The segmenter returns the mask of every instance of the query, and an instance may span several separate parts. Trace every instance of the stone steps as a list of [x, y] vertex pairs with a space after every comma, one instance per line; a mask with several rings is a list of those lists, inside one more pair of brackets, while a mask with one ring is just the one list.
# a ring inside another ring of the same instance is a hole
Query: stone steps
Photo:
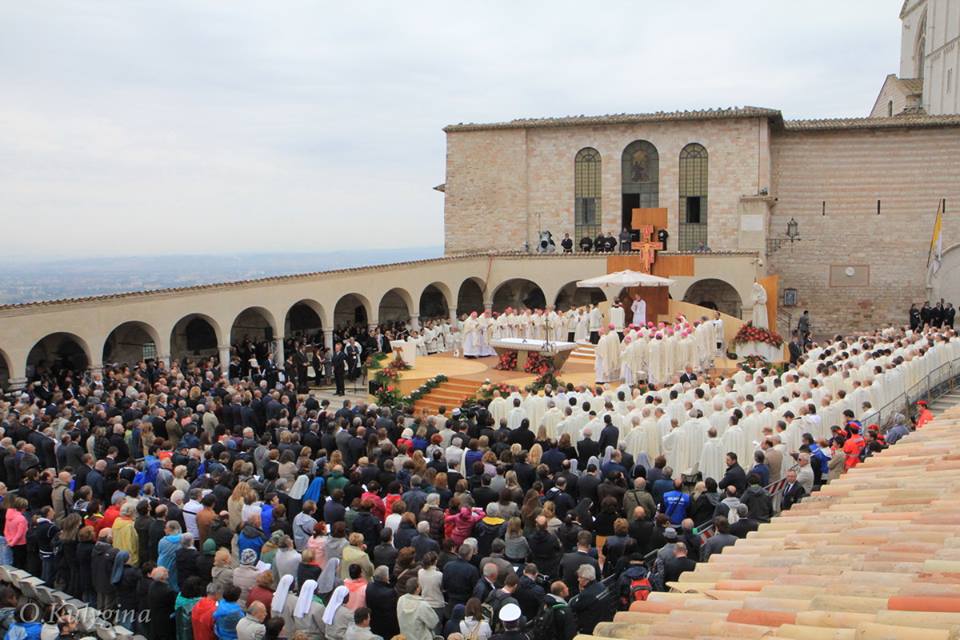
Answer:
[[416, 414], [436, 414], [441, 406], [445, 407], [449, 410], [458, 407], [465, 401], [475, 396], [482, 382], [464, 379], [450, 378], [433, 389], [423, 397], [414, 402], [413, 409]]

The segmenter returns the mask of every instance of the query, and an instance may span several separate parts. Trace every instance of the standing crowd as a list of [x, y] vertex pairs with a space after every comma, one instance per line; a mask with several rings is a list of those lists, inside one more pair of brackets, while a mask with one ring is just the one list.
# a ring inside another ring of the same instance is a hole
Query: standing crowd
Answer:
[[[868, 422], [874, 410], [897, 399], [915, 380], [960, 357], [956, 334], [945, 327], [918, 331], [893, 329], [805, 348], [795, 367], [781, 373], [769, 369], [712, 379], [687, 369], [656, 385], [629, 384], [519, 390], [425, 418], [403, 408], [323, 401], [298, 392], [297, 382], [221, 368], [215, 358], [166, 366], [154, 361], [38, 380], [0, 403], [1, 564], [13, 564], [99, 609], [118, 624], [157, 640], [282, 638], [344, 640], [447, 638], [451, 640], [571, 638], [689, 570], [841, 473], [905, 436], [914, 426], [901, 415], [885, 430]], [[0, 588], [0, 633], [18, 639], [40, 629], [10, 588]], [[69, 638], [73, 620], [53, 620]], [[714, 535], [706, 539], [697, 530], [708, 523]]]

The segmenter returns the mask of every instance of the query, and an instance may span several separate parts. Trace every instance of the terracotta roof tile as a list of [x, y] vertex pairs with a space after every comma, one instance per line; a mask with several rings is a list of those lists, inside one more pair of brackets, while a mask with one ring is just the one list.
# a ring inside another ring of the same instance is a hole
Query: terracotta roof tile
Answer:
[[445, 132], [548, 127], [561, 127], [591, 125], [631, 124], [649, 122], [662, 122], [682, 120], [703, 120], [749, 118], [755, 117], [779, 119], [783, 116], [779, 110], [759, 107], [745, 106], [700, 110], [693, 110], [631, 114], [624, 113], [593, 116], [567, 116], [551, 118], [529, 118], [490, 123], [462, 123], [450, 125], [444, 128]]
[[851, 129], [866, 129], [916, 127], [930, 128], [939, 127], [953, 127], [960, 126], [960, 115], [931, 115], [911, 113], [891, 117], [878, 117], [794, 120], [785, 120], [782, 127], [788, 131]]
[[[0, 311], [60, 305], [67, 305], [109, 300], [156, 296], [174, 293], [186, 293], [276, 283], [285, 283], [301, 281], [337, 275], [376, 271], [386, 271], [406, 267], [455, 262], [471, 259], [495, 257], [508, 258], [523, 257], [529, 259], [595, 259], [597, 254], [576, 253], [569, 255], [559, 253], [551, 254], [516, 252], [465, 253], [449, 255], [437, 258], [370, 265], [359, 267], [284, 275], [272, 276], [262, 278], [203, 284], [188, 286], [80, 297], [38, 301], [23, 303], [0, 305]], [[755, 255], [756, 251], [712, 251], [704, 253], [693, 252], [692, 255], [707, 257], [714, 255]], [[676, 255], [680, 252], [663, 252], [663, 255]]]

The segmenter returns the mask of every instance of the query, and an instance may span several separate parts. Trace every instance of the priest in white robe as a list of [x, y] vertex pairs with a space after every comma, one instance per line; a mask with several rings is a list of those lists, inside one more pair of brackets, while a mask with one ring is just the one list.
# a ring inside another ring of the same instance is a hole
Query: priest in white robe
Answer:
[[544, 428], [547, 438], [554, 440], [558, 438], [557, 426], [564, 418], [562, 411], [558, 408], [555, 400], [551, 398], [547, 400], [547, 409], [541, 420], [541, 424]]
[[528, 417], [522, 406], [522, 401], [518, 398], [513, 399], [513, 407], [509, 412], [507, 418], [507, 427], [512, 430], [518, 429], [522, 421]]
[[480, 326], [479, 320], [476, 312], [472, 312], [468, 318], [463, 322], [463, 353], [465, 357], [470, 358], [482, 357]]
[[597, 344], [599, 342], [600, 332], [603, 326], [603, 316], [601, 311], [598, 306], [590, 305], [590, 310], [588, 316], [588, 328], [590, 336], [590, 340], [593, 344]]
[[725, 460], [726, 452], [721, 441], [718, 437], [715, 429], [712, 428], [708, 430], [707, 439], [702, 448], [699, 461], [699, 470], [703, 479], [710, 478], [719, 481], [724, 475], [726, 471], [726, 467]]
[[613, 330], [622, 335], [625, 327], [625, 313], [623, 308], [618, 300], [615, 300], [609, 310], [610, 321], [610, 325], [612, 325]]
[[736, 417], [731, 417], [730, 425], [722, 437], [721, 442], [725, 452], [732, 452], [736, 453], [738, 457], [738, 461], [741, 465], [748, 464], [752, 461], [752, 446], [748, 441], [742, 428], [739, 424]]
[[638, 326], [642, 326], [646, 324], [646, 302], [639, 294], [635, 294], [631, 308], [632, 314], [632, 323]]

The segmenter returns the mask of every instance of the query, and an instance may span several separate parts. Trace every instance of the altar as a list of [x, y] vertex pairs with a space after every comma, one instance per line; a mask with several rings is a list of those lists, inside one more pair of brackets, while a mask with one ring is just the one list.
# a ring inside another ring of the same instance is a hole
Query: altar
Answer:
[[531, 353], [536, 353], [553, 359], [555, 370], [559, 372], [573, 351], [578, 346], [574, 342], [552, 341], [518, 338], [491, 339], [490, 345], [496, 352], [498, 356], [515, 351], [517, 355], [516, 370], [523, 370]]
[[417, 351], [415, 342], [408, 340], [394, 340], [390, 342], [391, 351], [396, 355], [394, 357], [398, 356], [410, 367], [416, 366]]
[[758, 356], [771, 363], [778, 363], [784, 361], [783, 348], [772, 345], [766, 342], [760, 342], [753, 341], [740, 343], [735, 345], [735, 350], [737, 355], [741, 360], [751, 356]]

